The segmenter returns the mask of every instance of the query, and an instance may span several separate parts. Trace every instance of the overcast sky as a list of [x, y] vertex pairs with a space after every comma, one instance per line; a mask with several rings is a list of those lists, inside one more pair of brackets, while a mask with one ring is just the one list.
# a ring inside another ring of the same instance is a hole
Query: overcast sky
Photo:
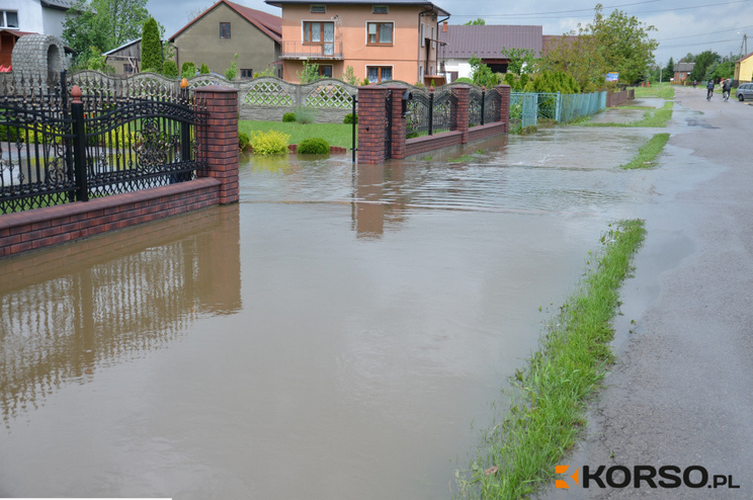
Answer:
[[[605, 0], [603, 12], [607, 15], [613, 10], [618, 9], [635, 16], [647, 25], [652, 25], [658, 29], [651, 36], [661, 43], [655, 54], [656, 61], [664, 67], [671, 56], [676, 61], [690, 52], [696, 54], [710, 49], [723, 56], [731, 55], [738, 56], [744, 50], [743, 35], [750, 34], [753, 38], [753, 0]], [[572, 0], [565, 2], [558, 0], [525, 0], [516, 2], [496, 0], [436, 0], [435, 4], [451, 13], [450, 24], [460, 24], [481, 17], [489, 24], [542, 25], [544, 34], [559, 35], [577, 27], [578, 23], [585, 24], [593, 20], [593, 10], [597, 2], [590, 0]], [[149, 0], [147, 6], [151, 14], [166, 27], [166, 36], [171, 36], [186, 24], [192, 15], [211, 6], [214, 2], [210, 0], [184, 0], [179, 3], [172, 0]], [[281, 15], [281, 9], [267, 5], [263, 0], [232, 0], [239, 4], [277, 15]], [[748, 54], [753, 51], [753, 39], [747, 49]]]

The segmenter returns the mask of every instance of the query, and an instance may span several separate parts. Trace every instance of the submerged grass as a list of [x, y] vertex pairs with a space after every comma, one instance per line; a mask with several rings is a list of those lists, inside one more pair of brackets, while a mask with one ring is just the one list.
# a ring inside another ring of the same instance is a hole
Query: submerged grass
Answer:
[[669, 134], [667, 133], [655, 134], [646, 144], [641, 147], [636, 155], [630, 163], [620, 166], [624, 169], [651, 168], [657, 165], [656, 158], [662, 151], [669, 139]]
[[[673, 102], [666, 102], [663, 107], [658, 109], [654, 108], [645, 111], [643, 119], [626, 123], [614, 123], [610, 122], [600, 123], [595, 123], [590, 121], [591, 116], [575, 123], [575, 125], [593, 127], [645, 127], [660, 128], [665, 127], [667, 123], [672, 117], [672, 112]], [[624, 109], [637, 109], [634, 107], [627, 107]]]
[[645, 233], [643, 220], [626, 220], [619, 223], [602, 237], [603, 251], [593, 257], [595, 263], [586, 274], [580, 290], [563, 305], [560, 313], [548, 329], [538, 351], [531, 356], [526, 367], [514, 375], [511, 405], [499, 423], [486, 433], [479, 454], [468, 472], [455, 474], [460, 498], [516, 500], [528, 497], [554, 476], [555, 466], [575, 442], [586, 421], [586, 404], [598, 388], [613, 355], [608, 343], [613, 337], [611, 322], [619, 305], [619, 287], [631, 270], [631, 258], [642, 243]]

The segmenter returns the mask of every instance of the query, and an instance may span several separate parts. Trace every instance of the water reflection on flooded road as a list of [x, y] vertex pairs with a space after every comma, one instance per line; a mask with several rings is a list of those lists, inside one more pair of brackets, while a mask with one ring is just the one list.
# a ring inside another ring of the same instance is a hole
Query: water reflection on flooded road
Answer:
[[465, 161], [453, 162], [459, 151], [379, 166], [352, 166], [347, 156], [324, 159], [252, 159], [241, 167], [241, 204], [208, 210], [0, 262], [3, 317], [0, 323], [0, 398], [4, 427], [0, 432], [0, 496], [146, 496], [188, 499], [221, 498], [294, 499], [447, 499], [455, 468], [465, 467], [501, 385], [536, 345], [543, 321], [550, 317], [537, 309], [559, 304], [575, 285], [588, 254], [609, 222], [650, 199], [647, 177], [619, 170], [649, 134], [632, 130], [606, 141], [576, 127], [474, 146]]

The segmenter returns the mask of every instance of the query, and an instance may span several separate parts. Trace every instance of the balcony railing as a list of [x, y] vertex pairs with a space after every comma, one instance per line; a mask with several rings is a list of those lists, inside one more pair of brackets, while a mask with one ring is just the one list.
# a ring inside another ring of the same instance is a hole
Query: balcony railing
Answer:
[[295, 41], [286, 41], [282, 42], [281, 51], [281, 59], [301, 59], [324, 60], [343, 60], [343, 49], [342, 40], [336, 40], [332, 42], [306, 43]]

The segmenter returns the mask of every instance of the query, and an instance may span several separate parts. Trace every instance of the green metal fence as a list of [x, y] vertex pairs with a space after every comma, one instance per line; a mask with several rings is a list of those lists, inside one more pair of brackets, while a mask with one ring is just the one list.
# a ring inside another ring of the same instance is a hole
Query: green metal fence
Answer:
[[585, 116], [593, 115], [606, 109], [607, 93], [602, 92], [582, 94], [540, 93], [512, 92], [510, 106], [510, 118], [512, 128], [519, 126], [523, 128], [530, 126], [537, 126], [538, 118], [551, 119], [561, 123], [566, 123]]

